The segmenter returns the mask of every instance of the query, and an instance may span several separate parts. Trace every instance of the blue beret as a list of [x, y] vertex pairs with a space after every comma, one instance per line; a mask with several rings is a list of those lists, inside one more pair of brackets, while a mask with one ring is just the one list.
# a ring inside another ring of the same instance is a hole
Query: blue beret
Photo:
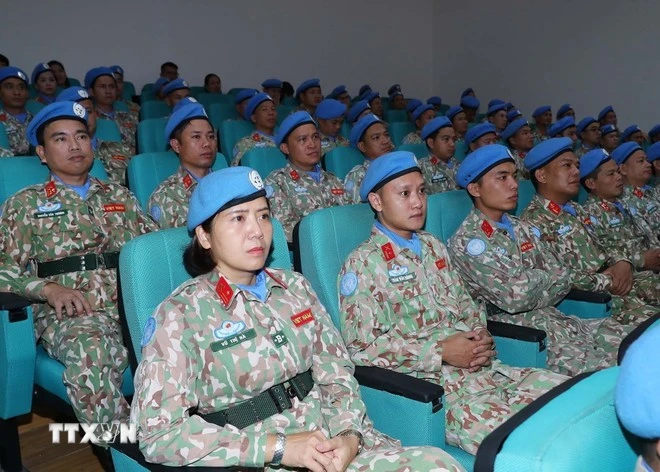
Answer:
[[606, 135], [617, 131], [617, 127], [615, 125], [611, 124], [607, 124], [600, 127], [601, 135], [601, 136], [605, 136]]
[[432, 96], [427, 99], [427, 104], [430, 104], [436, 106], [440, 106], [442, 105], [442, 101], [441, 97], [437, 96]]
[[506, 104], [504, 103], [496, 103], [489, 107], [487, 111], [487, 116], [489, 116], [493, 115], [499, 111], [502, 110], [506, 110]]
[[457, 170], [456, 181], [461, 187], [466, 188], [470, 183], [474, 182], [493, 168], [502, 163], [507, 162], [515, 162], [509, 150], [504, 146], [497, 144], [482, 147], [467, 155]]
[[280, 146], [296, 128], [305, 124], [312, 124], [316, 126], [315, 122], [309, 113], [305, 111], [298, 111], [287, 116], [280, 125], [275, 137], [275, 142], [277, 146]]
[[463, 108], [478, 109], [480, 105], [480, 101], [475, 97], [470, 95], [465, 95], [467, 96], [462, 97], [460, 103], [460, 104]]
[[494, 125], [490, 123], [481, 123], [474, 126], [468, 130], [465, 136], [465, 141], [467, 145], [472, 143], [481, 137], [485, 135], [490, 133], [497, 134], [496, 129]]
[[587, 127], [593, 123], [597, 122], [597, 120], [590, 116], [586, 117], [578, 122], [576, 132], [579, 134], [584, 131]]
[[160, 92], [163, 87], [168, 83], [171, 81], [165, 77], [159, 77], [154, 83], [152, 89], [155, 93], [156, 93]]
[[559, 119], [568, 112], [573, 109], [571, 105], [567, 103], [562, 105], [561, 105], [556, 114], [557, 119]]
[[488, 106], [489, 109], [495, 105], [505, 105], [506, 107], [506, 102], [500, 99], [493, 99], [489, 101]]
[[573, 150], [573, 142], [571, 138], [565, 137], [561, 137], [559, 138], [552, 138], [542, 141], [531, 149], [524, 158], [524, 162], [525, 168], [531, 172], [549, 163], [556, 158], [565, 153]]
[[598, 113], [598, 118], [599, 122], [600, 120], [604, 119], [605, 115], [610, 112], [614, 112], [613, 106], [609, 105], [605, 107]]
[[416, 99], [412, 98], [414, 99], [409, 99], [406, 105], [406, 110], [411, 113], [418, 107], [423, 104], [420, 99]]
[[648, 137], [651, 138], [652, 138], [659, 133], [660, 133], [660, 124], [657, 124], [659, 125], [655, 125], [653, 128], [652, 127], [648, 133]]
[[73, 86], [63, 90], [56, 98], [56, 102], [66, 101], [70, 101], [77, 102], [90, 99], [90, 96], [88, 92], [84, 87], [78, 86]]
[[110, 68], [114, 74], [118, 74], [124, 76], [124, 71], [122, 67], [118, 65], [111, 65]]
[[453, 106], [446, 112], [445, 116], [451, 120], [453, 120], [459, 113], [463, 113], [464, 111], [462, 107], [460, 106]]
[[647, 439], [656, 439], [660, 437], [660, 403], [657, 398], [660, 390], [660, 327], [651, 326], [628, 348], [620, 365], [618, 378], [614, 394], [615, 406], [618, 418], [626, 429], [635, 435]]
[[414, 110], [411, 114], [411, 117], [413, 121], [414, 121], [420, 118], [423, 113], [430, 110], [435, 110], [433, 106], [434, 105], [426, 104], [422, 104], [415, 108]]
[[376, 115], [372, 114], [368, 114], [359, 119], [354, 125], [351, 129], [349, 139], [351, 146], [356, 147], [358, 143], [368, 128], [377, 123], [383, 123]]
[[510, 102], [506, 102], [506, 104], [505, 104], [507, 112], [511, 110], [517, 108]]
[[352, 105], [347, 116], [349, 124], [353, 124], [363, 112], [370, 109], [369, 104], [364, 100], [359, 100]]
[[396, 91], [391, 94], [389, 94], [389, 97], [390, 101], [391, 101], [398, 96], [404, 96], [402, 92], [400, 91]]
[[197, 104], [201, 105], [194, 97], [188, 96], [187, 96], [177, 102], [173, 107], [172, 111], [173, 113], [180, 109], [181, 107], [192, 104]]
[[318, 87], [320, 88], [321, 87], [320, 83], [320, 79], [314, 78], [310, 79], [308, 79], [304, 81], [300, 84], [296, 90], [295, 96], [297, 97], [302, 93], [312, 88]]
[[551, 138], [557, 136], [565, 130], [571, 127], [576, 127], [573, 117], [569, 116], [565, 116], [554, 123], [550, 126], [548, 130], [548, 134]]
[[551, 106], [549, 105], [542, 105], [544, 106], [540, 106], [533, 111], [532, 117], [535, 118], [547, 112], [551, 111]]
[[424, 142], [430, 135], [443, 128], [448, 127], [452, 127], [450, 119], [445, 116], [436, 117], [430, 121], [422, 128], [421, 133], [421, 138]]
[[371, 92], [372, 90], [371, 86], [367, 84], [363, 84], [359, 89], [358, 95], [363, 95]]
[[594, 171], [601, 165], [611, 159], [610, 155], [604, 149], [600, 148], [589, 151], [580, 158], [580, 179], [582, 180]]
[[380, 96], [379, 92], [375, 92], [373, 91], [371, 92], [365, 96], [364, 100], [368, 103], [370, 104], [373, 100], [380, 97]]
[[617, 147], [611, 152], [611, 156], [615, 162], [619, 165], [623, 164], [631, 155], [637, 151], [643, 149], [635, 142], [625, 142]]
[[30, 144], [36, 147], [38, 144], [37, 135], [39, 130], [48, 123], [62, 119], [73, 119], [87, 124], [87, 113], [84, 107], [78, 103], [69, 101], [64, 101], [60, 102], [55, 102], [43, 108], [37, 113], [29, 124], [26, 132], [27, 138]]
[[627, 140], [633, 134], [637, 132], [641, 132], [642, 131], [640, 127], [639, 126], [634, 124], [635, 125], [631, 125], [624, 129], [624, 130], [621, 134], [621, 141], [623, 142]]
[[401, 88], [400, 84], [392, 84], [394, 85], [390, 86], [387, 92], [388, 95], [392, 95], [395, 93], [401, 93]]
[[250, 89], [244, 89], [240, 91], [235, 95], [234, 99], [234, 103], [237, 105], [246, 100], [251, 98], [260, 92], [255, 89], [248, 88]]
[[369, 193], [374, 192], [381, 188], [389, 182], [399, 177], [412, 172], [421, 172], [419, 165], [415, 156], [412, 152], [402, 151], [394, 151], [383, 155], [372, 162], [368, 167], [360, 188], [360, 197], [362, 202], [367, 201]]
[[25, 72], [20, 69], [16, 67], [10, 66], [6, 67], [0, 68], [0, 82], [4, 81], [5, 79], [13, 77], [18, 78], [24, 81], [29, 86], [29, 80]]
[[31, 76], [31, 80], [33, 84], [37, 81], [39, 75], [44, 72], [49, 71], [51, 70], [49, 65], [46, 63], [40, 63], [35, 66], [35, 67], [32, 72]]
[[515, 120], [516, 118], [521, 117], [522, 117], [522, 114], [520, 110], [518, 109], [513, 109], [507, 113], [507, 120], [510, 122]]
[[195, 228], [213, 216], [220, 211], [225, 210], [239, 204], [247, 202], [266, 195], [261, 177], [257, 171], [248, 167], [236, 166], [218, 170], [207, 175], [199, 182], [190, 198], [187, 222], [187, 228], [190, 234], [194, 233]]
[[282, 88], [282, 81], [278, 79], [274, 78], [270, 78], [261, 83], [262, 88]]
[[188, 82], [183, 79], [179, 78], [169, 82], [164, 86], [162, 91], [165, 96], [177, 90], [186, 89], [190, 89]]
[[502, 133], [501, 138], [504, 143], [507, 143], [508, 139], [516, 134], [519, 130], [525, 126], [529, 126], [528, 121], [522, 118], [520, 118], [513, 121], [506, 127]]
[[329, 98], [326, 98], [320, 102], [317, 106], [315, 113], [317, 118], [326, 120], [335, 119], [343, 116], [347, 109], [347, 106], [343, 103], [337, 100]]
[[84, 80], [85, 88], [90, 89], [93, 87], [94, 83], [99, 77], [106, 76], [112, 77], [114, 81], [114, 76], [112, 70], [107, 67], [97, 67], [90, 69], [85, 75]]
[[266, 101], [273, 101], [271, 96], [264, 92], [261, 92], [251, 97], [244, 111], [244, 117], [246, 121], [251, 122], [252, 115], [260, 104]]
[[336, 99], [340, 96], [345, 93], [347, 93], [347, 89], [345, 85], [340, 85], [336, 87], [335, 87], [328, 96], [329, 98]]
[[656, 143], [655, 143], [647, 148], [646, 152], [647, 158], [649, 162], [652, 162], [660, 158], [660, 142]]
[[198, 103], [196, 104], [189, 104], [181, 107], [172, 113], [167, 122], [165, 129], [165, 139], [168, 143], [173, 132], [181, 123], [197, 118], [209, 120], [204, 107]]
[[461, 97], [462, 98], [469, 95], [469, 94], [474, 93], [474, 90], [472, 88], [468, 87], [462, 92]]

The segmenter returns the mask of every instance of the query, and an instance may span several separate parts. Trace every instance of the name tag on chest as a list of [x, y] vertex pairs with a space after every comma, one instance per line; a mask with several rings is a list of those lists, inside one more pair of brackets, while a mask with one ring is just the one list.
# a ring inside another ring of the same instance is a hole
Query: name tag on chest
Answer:
[[223, 340], [213, 342], [210, 347], [213, 352], [217, 352], [224, 349], [238, 345], [243, 342], [252, 339], [256, 337], [256, 333], [254, 329], [249, 329]]

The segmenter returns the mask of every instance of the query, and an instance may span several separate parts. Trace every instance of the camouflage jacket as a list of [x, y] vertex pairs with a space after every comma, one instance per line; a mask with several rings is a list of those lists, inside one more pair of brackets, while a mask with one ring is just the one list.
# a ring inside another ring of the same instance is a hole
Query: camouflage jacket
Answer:
[[149, 213], [162, 229], [180, 227], [186, 226], [189, 202], [190, 197], [197, 185], [197, 181], [184, 167], [179, 167], [178, 171], [166, 179], [154, 190], [149, 199], [148, 208]]
[[524, 159], [527, 153], [521, 152], [517, 150], [512, 150], [511, 153], [515, 162], [516, 167], [518, 172], [518, 178], [523, 179], [529, 180], [530, 176], [529, 172], [526, 168], [524, 163]]
[[435, 156], [430, 155], [426, 158], [420, 159], [418, 162], [424, 176], [427, 194], [433, 194], [456, 190], [460, 188], [456, 183], [455, 178], [456, 172], [460, 164], [454, 157], [450, 158], [448, 162], [444, 162]]
[[360, 188], [365, 176], [367, 169], [372, 161], [369, 159], [365, 159], [364, 163], [353, 167], [344, 178], [344, 187], [348, 195], [349, 203], [354, 204], [361, 203], [360, 192]]
[[348, 140], [344, 136], [340, 135], [334, 137], [328, 136], [322, 133], [319, 133], [321, 138], [321, 154], [324, 155], [328, 152], [339, 146], [349, 146], [350, 144]]
[[95, 157], [101, 161], [108, 175], [110, 181], [117, 184], [126, 186], [126, 174], [128, 163], [131, 157], [130, 153], [125, 146], [125, 145], [119, 142], [98, 140], [94, 150]]
[[418, 131], [414, 131], [409, 133], [402, 139], [402, 144], [423, 144], [423, 140], [421, 139], [420, 132]]
[[269, 136], [259, 131], [255, 131], [250, 135], [244, 137], [238, 141], [233, 150], [233, 158], [230, 166], [238, 166], [242, 158], [246, 152], [253, 148], [262, 147], [276, 147], [275, 141], [273, 136]]
[[26, 137], [27, 128], [34, 116], [28, 111], [26, 112], [27, 116], [25, 121], [23, 124], [12, 115], [3, 110], [0, 110], [0, 123], [4, 126], [5, 130], [11, 150], [14, 156], [22, 156], [29, 155], [30, 151], [30, 145]]
[[624, 193], [619, 200], [626, 205], [637, 222], [644, 230], [647, 236], [651, 241], [658, 242], [660, 235], [660, 191], [656, 188], [649, 186], [642, 188], [626, 185], [624, 188]]
[[125, 146], [131, 156], [136, 154], [136, 137], [138, 120], [132, 112], [126, 111], [115, 110], [113, 114], [107, 114], [96, 108], [96, 114], [97, 118], [101, 118], [113, 120], [117, 125], [119, 127], [122, 138], [122, 142]]

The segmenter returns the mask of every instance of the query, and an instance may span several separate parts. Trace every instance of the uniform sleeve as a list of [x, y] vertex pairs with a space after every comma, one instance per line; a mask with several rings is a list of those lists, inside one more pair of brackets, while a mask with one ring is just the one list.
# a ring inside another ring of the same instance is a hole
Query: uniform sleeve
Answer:
[[447, 282], [445, 285], [448, 292], [452, 294], [452, 298], [456, 301], [457, 311], [462, 317], [461, 321], [463, 321], [471, 331], [477, 331], [483, 329], [487, 329], [487, 318], [483, 305], [476, 303], [469, 293], [464, 283], [457, 270], [453, 269], [453, 264], [450, 260], [447, 253], [447, 274], [443, 277]]
[[245, 139], [243, 138], [237, 142], [234, 147], [232, 151], [233, 157], [231, 162], [231, 166], [238, 166], [242, 158], [246, 151]]
[[120, 185], [126, 185], [126, 171], [130, 157], [130, 155], [126, 147], [122, 143], [107, 141], [109, 142], [102, 142], [99, 150], [100, 158], [110, 179], [110, 181]]
[[[352, 360], [358, 365], [372, 365], [386, 368], [404, 373], [431, 372], [440, 371], [442, 363], [442, 331], [437, 329], [409, 332], [389, 301], [386, 288], [379, 283], [377, 264], [368, 257], [362, 259], [351, 256], [340, 271], [339, 288], [340, 315], [342, 319], [342, 334]], [[349, 278], [355, 285], [355, 289], [347, 284]]]
[[345, 189], [347, 204], [357, 204], [361, 202], [360, 195], [360, 188], [361, 182], [357, 182], [355, 168], [347, 174], [344, 180], [343, 184]]
[[174, 227], [173, 221], [174, 219], [172, 214], [171, 216], [171, 210], [173, 206], [172, 200], [168, 195], [166, 188], [161, 185], [151, 194], [148, 204], [148, 210], [149, 214], [159, 227], [163, 229]]
[[287, 194], [284, 187], [278, 182], [275, 175], [271, 174], [265, 181], [266, 186], [270, 185], [272, 189], [272, 193], [269, 199], [273, 210], [273, 215], [282, 225], [287, 236], [287, 241], [291, 242], [293, 239], [293, 230], [299, 219], [298, 215], [294, 208], [291, 200]]
[[152, 339], [143, 340], [143, 358], [136, 373], [135, 393], [132, 405], [131, 421], [137, 424], [140, 449], [148, 461], [173, 466], [193, 465], [200, 466], [227, 466], [264, 467], [267, 432], [246, 432], [228, 424], [223, 427], [207, 422], [197, 415], [191, 415], [199, 403], [196, 391], [197, 371], [202, 368], [204, 361], [182, 335], [185, 329], [182, 325], [195, 307], [164, 302], [155, 313], [156, 328]]
[[0, 147], [0, 157], [12, 157], [14, 156], [13, 152], [9, 149], [2, 147]]
[[144, 212], [132, 191], [125, 190], [126, 194], [125, 198], [126, 210], [129, 221], [132, 227], [132, 231], [136, 237], [137, 236], [159, 230], [158, 226], [152, 218]]

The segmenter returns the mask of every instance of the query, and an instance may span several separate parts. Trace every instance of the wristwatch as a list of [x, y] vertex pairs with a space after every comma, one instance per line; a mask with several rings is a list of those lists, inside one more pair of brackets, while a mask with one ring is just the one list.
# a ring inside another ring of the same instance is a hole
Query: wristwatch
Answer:
[[362, 451], [364, 447], [364, 442], [363, 435], [358, 431], [354, 429], [347, 429], [337, 434], [337, 436], [354, 436], [358, 438], [358, 446], [357, 455], [359, 455]]
[[283, 457], [286, 444], [286, 436], [282, 433], [277, 433], [276, 436], [277, 437], [272, 459], [270, 462], [270, 466], [279, 466], [281, 463]]

